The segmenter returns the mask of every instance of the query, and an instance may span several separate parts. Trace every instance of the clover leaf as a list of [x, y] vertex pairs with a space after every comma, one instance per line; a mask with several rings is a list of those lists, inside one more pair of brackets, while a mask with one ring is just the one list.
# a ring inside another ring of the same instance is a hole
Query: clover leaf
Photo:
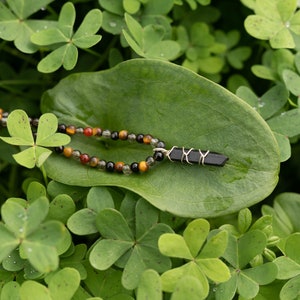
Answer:
[[70, 143], [70, 137], [64, 134], [56, 133], [58, 124], [57, 118], [53, 114], [49, 113], [45, 114], [40, 117], [37, 132], [36, 140], [34, 139], [31, 128], [28, 116], [23, 110], [14, 110], [8, 117], [7, 122], [7, 126], [10, 137], [0, 137], [5, 142], [9, 144], [21, 146], [26, 148], [21, 152], [13, 155], [14, 158], [19, 164], [28, 168], [33, 168], [36, 164], [39, 168], [51, 154], [51, 150], [44, 147], [52, 147], [64, 145]]
[[[209, 5], [211, 1], [212, 0], [185, 0], [185, 2], [189, 5], [192, 10], [195, 10], [197, 8], [197, 4], [200, 4], [204, 6], [205, 5]], [[184, 1], [180, 0], [178, 2], [177, 0], [178, 4], [182, 5]]]
[[[30, 203], [22, 199], [16, 198], [10, 198], [1, 206], [1, 214], [3, 222], [0, 225], [0, 243], [0, 261], [6, 261], [4, 265], [10, 269], [9, 255], [16, 257], [21, 267], [25, 262], [19, 259], [27, 260], [38, 272], [45, 273], [55, 270], [58, 266], [58, 255], [65, 251], [59, 249], [67, 237], [67, 231], [63, 224], [57, 221], [44, 221], [49, 211], [49, 201], [45, 196], [41, 196], [34, 201]], [[19, 247], [18, 254], [15, 250]], [[69, 245], [65, 245], [67, 248]]]
[[87, 207], [77, 211], [68, 219], [67, 224], [68, 228], [74, 233], [78, 235], [85, 235], [92, 234], [98, 232], [96, 225], [96, 221], [97, 215], [100, 211], [106, 208], [114, 208], [114, 202], [112, 197], [110, 193], [106, 187], [92, 187], [89, 192], [87, 196], [86, 205]]
[[[188, 33], [185, 28], [181, 27], [180, 31], [180, 39], [182, 48], [185, 44], [188, 47], [181, 50], [185, 51], [186, 58], [182, 65], [196, 72], [211, 74], [219, 73], [223, 67], [225, 62], [223, 58], [216, 54], [223, 54], [226, 50], [226, 45], [221, 43], [217, 42], [214, 36], [210, 32], [210, 28], [206, 23], [200, 22], [195, 22], [191, 27]], [[184, 41], [184, 44], [181, 42]]]
[[265, 52], [262, 58], [262, 65], [253, 65], [251, 68], [252, 71], [257, 77], [269, 80], [276, 81], [282, 81], [282, 72], [286, 69], [294, 70], [294, 62], [295, 58], [293, 53], [287, 49], [279, 49], [277, 50], [269, 50]]
[[[60, 270], [51, 276], [47, 283], [47, 286], [42, 284], [36, 281], [28, 280], [23, 282], [21, 286], [17, 283], [14, 287], [11, 283], [7, 283], [4, 288], [5, 288], [5, 292], [9, 295], [14, 294], [15, 296], [18, 291], [18, 296], [22, 295], [21, 299], [25, 299], [38, 300], [43, 299], [47, 300], [58, 299], [64, 300], [71, 299], [79, 287], [80, 283], [80, 278], [79, 274], [75, 269], [71, 268], [65, 268]], [[19, 299], [18, 297], [13, 299]]]
[[[266, 249], [269, 239], [268, 238], [272, 235], [271, 224], [271, 218], [260, 218], [250, 227], [252, 218], [249, 209], [244, 209], [239, 213], [238, 222], [238, 226], [239, 230], [234, 227], [229, 225], [220, 227], [228, 231], [228, 244], [226, 250], [223, 255], [223, 258], [230, 264], [231, 274], [231, 278], [227, 281], [220, 284], [215, 288], [216, 299], [221, 299], [228, 300], [233, 299], [236, 292], [241, 296], [247, 299], [255, 297], [259, 291], [260, 285], [265, 285], [271, 283], [277, 276], [277, 266], [272, 262], [262, 264], [260, 259], [259, 259]], [[259, 263], [255, 262], [258, 257]]]
[[[275, 124], [273, 119], [273, 122], [271, 117], [275, 116], [275, 120], [281, 120], [281, 118], [277, 119], [276, 115], [284, 106], [288, 100], [288, 92], [286, 88], [281, 84], [277, 84], [261, 96], [257, 96], [251, 89], [245, 86], [242, 86], [237, 89], [236, 94], [245, 101], [251, 106], [266, 120], [270, 120], [270, 124]], [[282, 121], [280, 125], [280, 132], [276, 131], [274, 126], [274, 134], [280, 149], [280, 157], [282, 162], [290, 158], [291, 154], [291, 148], [289, 140], [286, 134], [283, 134], [284, 125]], [[291, 125], [286, 124], [287, 128]], [[294, 86], [296, 86], [296, 82], [294, 82]], [[289, 73], [293, 73], [290, 70]]]
[[74, 68], [77, 62], [78, 55], [78, 51], [77, 47], [83, 49], [89, 48], [98, 43], [101, 39], [101, 35], [96, 35], [96, 33], [99, 29], [102, 23], [102, 12], [98, 9], [90, 10], [75, 33], [73, 33], [73, 28], [76, 16], [75, 6], [71, 2], [67, 2], [62, 8], [59, 17], [57, 27], [47, 29], [37, 32], [31, 36], [31, 41], [40, 46], [46, 46], [57, 45], [55, 49], [38, 63], [38, 69], [40, 72], [47, 73], [54, 72], [62, 66], [67, 70], [70, 70]]
[[161, 280], [159, 274], [155, 271], [151, 269], [147, 269], [142, 273], [140, 281], [137, 290], [137, 299], [144, 300], [149, 299], [154, 300], [158, 300], [162, 299], [162, 295]]
[[167, 271], [161, 275], [162, 283], [162, 290], [169, 292], [174, 292], [180, 281], [187, 276], [193, 276], [196, 280], [195, 284], [201, 292], [198, 299], [203, 299], [208, 295], [209, 289], [209, 280], [217, 282], [222, 282], [227, 281], [230, 277], [230, 273], [228, 267], [219, 258], [225, 251], [227, 244], [227, 232], [223, 231], [215, 232], [209, 236], [210, 224], [204, 219], [195, 219], [186, 228], [183, 233], [183, 236], [175, 233], [168, 233], [164, 234], [159, 238], [158, 245], [159, 249], [165, 256], [181, 258], [187, 260], [187, 263], [179, 267]]
[[272, 225], [274, 233], [275, 234], [280, 237], [283, 238], [295, 232], [299, 232], [300, 230], [299, 220], [300, 206], [300, 198], [299, 194], [295, 193], [282, 193], [277, 195], [274, 201], [273, 207], [266, 205], [262, 205], [262, 211], [263, 215], [268, 215], [272, 216]]
[[132, 17], [129, 14], [125, 13], [125, 18], [127, 29], [122, 31], [127, 42], [130, 46], [139, 56], [147, 58], [153, 58], [166, 60], [170, 60], [175, 59], [178, 55], [180, 51], [180, 46], [176, 41], [168, 40], [164, 40], [165, 30], [163, 26], [151, 24], [143, 27]]
[[299, 24], [300, 26], [300, 11], [294, 12], [297, 8], [297, 1], [291, 0], [265, 0], [263, 1], [256, 1], [254, 10], [256, 14], [248, 16], [245, 21], [245, 27], [248, 33], [256, 38], [264, 40], [269, 40], [272, 48], [294, 48], [295, 44], [292, 33], [300, 34]]
[[157, 246], [157, 242], [160, 235], [172, 231], [170, 227], [164, 224], [158, 223], [158, 211], [143, 199], [140, 199], [135, 206], [135, 228], [133, 229], [123, 215], [118, 211], [112, 208], [107, 208], [100, 211], [97, 216], [96, 225], [102, 237], [95, 245], [90, 254], [89, 260], [92, 266], [99, 270], [105, 270], [111, 267], [113, 264], [120, 268], [124, 268], [122, 276], [122, 283], [125, 288], [129, 289], [133, 289], [137, 287], [142, 273], [147, 269], [153, 269], [160, 273], [170, 268], [171, 263], [169, 258], [160, 253]]
[[300, 249], [300, 236], [299, 232], [289, 235], [286, 240], [283, 248], [284, 256], [277, 257], [274, 261], [278, 268], [278, 272], [277, 279], [285, 280], [289, 279], [283, 286], [280, 292], [280, 299], [286, 300], [291, 299], [295, 299], [299, 296], [300, 278], [300, 257], [299, 253]]
[[239, 43], [240, 39], [240, 34], [237, 30], [232, 30], [227, 33], [224, 32], [218, 29], [215, 33], [215, 38], [218, 43], [225, 44], [227, 49], [226, 48], [225, 56], [227, 59], [229, 64], [233, 67], [237, 69], [242, 69], [243, 67], [243, 62], [249, 58], [251, 54], [251, 48], [249, 47], [244, 46], [234, 47]]
[[30, 41], [30, 37], [34, 32], [48, 28], [53, 27], [57, 23], [53, 21], [43, 20], [38, 20], [28, 19], [28, 17], [47, 5], [54, 0], [25, 1], [15, 0], [9, 0], [5, 2], [7, 3], [8, 7], [1, 2], [0, 3], [0, 38], [9, 41], [14, 41], [16, 48], [23, 52], [28, 53], [35, 53], [39, 48]]

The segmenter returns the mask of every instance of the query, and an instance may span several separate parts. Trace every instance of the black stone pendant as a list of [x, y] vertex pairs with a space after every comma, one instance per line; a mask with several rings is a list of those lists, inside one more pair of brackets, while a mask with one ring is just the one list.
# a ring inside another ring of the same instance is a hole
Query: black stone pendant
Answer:
[[203, 150], [191, 148], [177, 147], [174, 146], [171, 150], [165, 150], [165, 155], [170, 161], [175, 162], [179, 162], [191, 164], [207, 165], [218, 166], [224, 166], [226, 162], [229, 159], [225, 155], [214, 152], [211, 152], [207, 150]]

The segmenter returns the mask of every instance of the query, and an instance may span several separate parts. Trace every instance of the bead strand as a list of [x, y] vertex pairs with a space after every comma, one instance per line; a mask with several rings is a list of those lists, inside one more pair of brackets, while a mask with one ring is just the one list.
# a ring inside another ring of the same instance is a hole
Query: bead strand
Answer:
[[144, 160], [137, 162], [133, 162], [130, 164], [126, 164], [121, 161], [116, 162], [103, 160], [95, 156], [91, 156], [86, 153], [81, 153], [81, 151], [73, 149], [74, 148], [67, 146], [68, 147], [61, 146], [54, 148], [55, 152], [63, 155], [68, 158], [72, 158], [80, 162], [84, 165], [104, 171], [112, 172], [121, 173], [128, 175], [132, 173], [143, 173], [147, 171], [154, 165], [156, 161], [162, 161], [161, 157], [158, 155], [159, 159], [155, 159], [156, 155], [149, 156]]
[[[71, 157], [85, 165], [110, 172], [114, 172], [127, 174], [136, 173], [142, 173], [146, 171], [157, 162], [162, 161], [165, 157], [172, 162], [177, 162], [186, 163], [190, 165], [195, 164], [201, 165], [224, 166], [228, 159], [225, 155], [207, 150], [173, 146], [170, 150], [166, 150], [165, 143], [149, 134], [138, 134], [130, 133], [126, 130], [112, 131], [98, 127], [77, 127], [72, 125], [58, 124], [57, 132], [63, 133], [72, 136], [76, 134], [81, 134], [87, 137], [100, 137], [113, 140], [114, 141], [119, 140], [131, 142], [137, 142], [138, 144], [151, 145], [153, 148], [153, 156], [148, 156], [145, 160], [138, 162], [133, 162], [130, 164], [126, 164], [121, 161], [116, 162], [103, 160], [95, 156], [91, 156], [86, 153], [83, 153], [68, 146], [66, 147], [62, 146], [54, 148], [54, 151], [62, 154], [66, 157]], [[0, 108], [0, 124], [2, 127], [6, 127], [9, 113]], [[28, 118], [32, 127], [36, 127], [33, 130], [33, 136], [39, 123], [39, 118]]]
[[[87, 165], [100, 170], [104, 170], [110, 172], [122, 173], [127, 175], [133, 173], [144, 173], [158, 161], [162, 161], [165, 157], [163, 151], [155, 151], [152, 156], [148, 156], [145, 160], [138, 162], [132, 162], [131, 164], [127, 164], [121, 161], [116, 162], [103, 160], [95, 156], [91, 156], [85, 153], [82, 153], [78, 150], [74, 150], [70, 147], [59, 147], [54, 149], [57, 153], [61, 153], [66, 157], [72, 157], [80, 162], [84, 165]], [[67, 134], [71, 136], [77, 134], [82, 134], [85, 136], [89, 137], [93, 136], [106, 138], [114, 141], [119, 140], [132, 142], [136, 142], [140, 144], [150, 145], [154, 148], [158, 148], [165, 149], [165, 142], [153, 137], [149, 134], [138, 134], [130, 133], [126, 130], [112, 131], [98, 127], [76, 127], [72, 125], [59, 124], [58, 128], [58, 132]]]
[[4, 111], [4, 110], [0, 108], [0, 123], [2, 127], [6, 127], [7, 122], [7, 118], [9, 114], [9, 113]]

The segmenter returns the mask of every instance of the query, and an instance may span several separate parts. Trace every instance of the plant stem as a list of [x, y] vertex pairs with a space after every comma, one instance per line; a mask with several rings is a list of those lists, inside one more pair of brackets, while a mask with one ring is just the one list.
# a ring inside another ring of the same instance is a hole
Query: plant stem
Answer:
[[45, 184], [47, 186], [49, 182], [48, 179], [46, 172], [46, 171], [43, 164], [40, 166], [40, 169], [42, 173]]

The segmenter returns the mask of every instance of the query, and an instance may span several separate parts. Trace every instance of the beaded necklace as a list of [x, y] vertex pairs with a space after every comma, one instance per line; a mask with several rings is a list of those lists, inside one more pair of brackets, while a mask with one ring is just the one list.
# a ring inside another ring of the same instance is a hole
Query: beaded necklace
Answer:
[[[132, 173], [143, 173], [149, 170], [156, 162], [160, 162], [166, 158], [172, 162], [179, 162], [189, 164], [220, 166], [224, 166], [228, 159], [225, 155], [207, 150], [203, 150], [191, 148], [173, 146], [171, 149], [167, 150], [164, 142], [160, 139], [156, 138], [149, 134], [138, 134], [130, 133], [126, 130], [114, 131], [97, 127], [76, 127], [73, 125], [58, 124], [57, 132], [64, 133], [70, 136], [77, 134], [83, 135], [87, 137], [99, 137], [115, 141], [118, 140], [133, 142], [152, 146], [153, 150], [153, 154], [149, 156], [144, 160], [137, 162], [137, 161], [127, 164], [122, 161], [115, 162], [111, 161], [107, 161], [80, 151], [69, 146], [60, 146], [53, 149], [56, 152], [68, 158], [72, 158], [90, 167], [109, 172], [114, 172], [128, 175]], [[6, 127], [6, 123], [9, 113], [0, 108], [0, 123], [2, 127]], [[37, 127], [39, 122], [39, 118], [28, 118], [32, 127]]]

